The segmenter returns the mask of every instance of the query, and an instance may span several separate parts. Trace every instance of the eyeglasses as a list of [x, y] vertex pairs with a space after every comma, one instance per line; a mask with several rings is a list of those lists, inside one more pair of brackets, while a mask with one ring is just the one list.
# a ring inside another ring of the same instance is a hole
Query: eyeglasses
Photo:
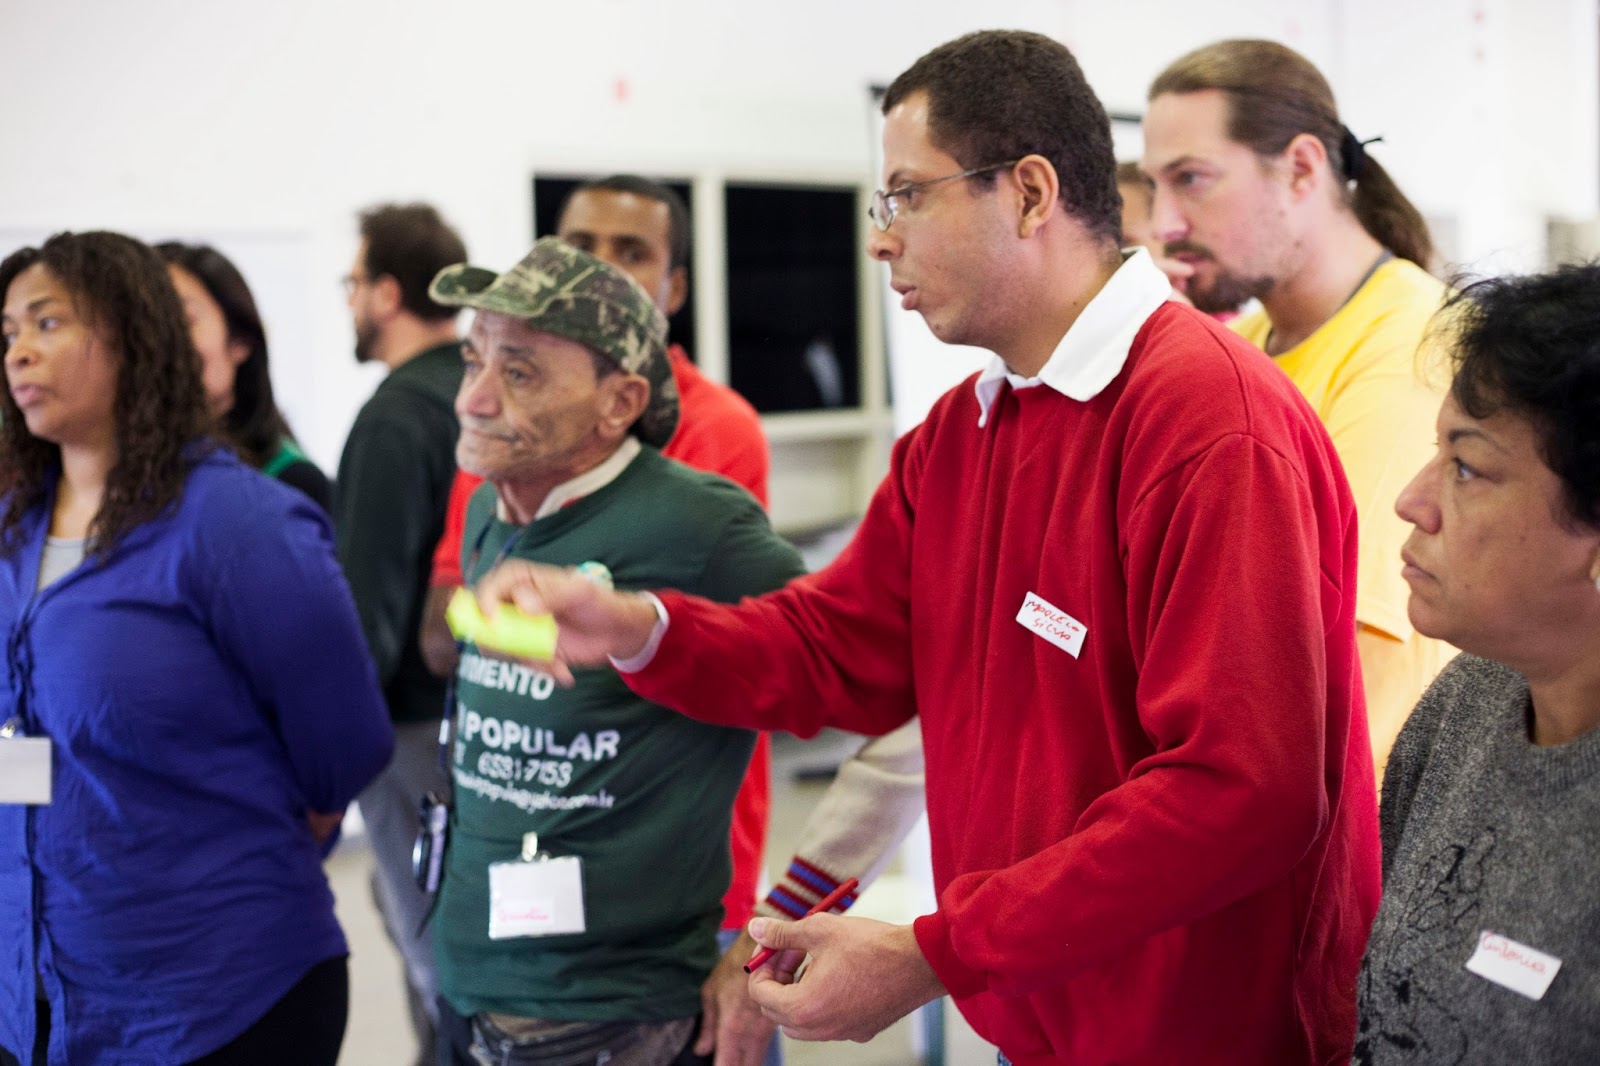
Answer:
[[346, 297], [353, 295], [357, 288], [362, 285], [368, 283], [372, 279], [365, 277], [359, 277], [353, 274], [347, 274], [341, 278], [341, 283], [343, 287]]
[[880, 231], [887, 231], [899, 212], [899, 198], [908, 196], [923, 189], [943, 183], [974, 176], [1016, 165], [1021, 159], [1015, 159], [1010, 161], [977, 167], [946, 176], [924, 181], [907, 183], [887, 191], [879, 190], [874, 192], [868, 211], [869, 216]]

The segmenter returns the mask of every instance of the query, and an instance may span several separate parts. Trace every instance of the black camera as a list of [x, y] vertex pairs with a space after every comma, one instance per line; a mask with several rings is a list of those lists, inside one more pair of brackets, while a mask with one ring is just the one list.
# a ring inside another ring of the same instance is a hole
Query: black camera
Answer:
[[419, 829], [412, 853], [412, 867], [414, 879], [421, 890], [429, 894], [436, 892], [442, 880], [443, 863], [448, 836], [449, 804], [437, 794], [430, 791], [421, 799], [419, 815]]

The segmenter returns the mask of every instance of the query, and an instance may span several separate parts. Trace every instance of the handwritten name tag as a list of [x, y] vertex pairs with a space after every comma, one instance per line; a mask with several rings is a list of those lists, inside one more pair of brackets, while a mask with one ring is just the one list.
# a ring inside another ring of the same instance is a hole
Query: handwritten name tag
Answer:
[[1034, 593], [1029, 592], [1015, 620], [1033, 632], [1076, 658], [1080, 657], [1087, 630], [1086, 626], [1065, 612], [1055, 607]]
[[586, 931], [580, 858], [569, 856], [535, 861], [498, 862], [490, 865], [490, 939], [500, 939], [579, 933]]
[[1482, 931], [1476, 951], [1466, 964], [1468, 970], [1535, 1001], [1542, 998], [1562, 964], [1559, 959], [1490, 931]]

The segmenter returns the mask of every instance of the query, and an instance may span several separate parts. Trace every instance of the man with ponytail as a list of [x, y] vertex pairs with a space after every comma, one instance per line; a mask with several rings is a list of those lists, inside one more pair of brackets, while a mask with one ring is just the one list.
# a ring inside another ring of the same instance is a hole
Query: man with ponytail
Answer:
[[1367, 148], [1340, 118], [1330, 86], [1309, 60], [1283, 45], [1263, 40], [1227, 40], [1203, 47], [1173, 62], [1152, 82], [1145, 128], [1145, 171], [1154, 179], [1153, 228], [1171, 257], [1193, 268], [1185, 293], [1202, 311], [1258, 299], [1262, 307], [1232, 325], [1271, 356], [1306, 396], [1329, 430], [1354, 492], [1359, 521], [1358, 648], [1374, 758], [1380, 776], [1399, 727], [1453, 650], [1416, 632], [1408, 620], [1399, 553], [1408, 531], [1393, 509], [1411, 472], [1428, 462], [1433, 450], [1433, 415], [1441, 401], [1419, 352], [1427, 325], [1446, 291], [1428, 272], [1434, 254], [1426, 223]]

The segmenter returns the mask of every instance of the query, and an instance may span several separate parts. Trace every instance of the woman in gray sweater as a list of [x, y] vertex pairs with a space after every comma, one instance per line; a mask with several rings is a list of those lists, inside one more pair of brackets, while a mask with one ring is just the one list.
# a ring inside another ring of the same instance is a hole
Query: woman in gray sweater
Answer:
[[1464, 650], [1424, 696], [1400, 736], [1386, 771], [1381, 807], [1384, 894], [1359, 980], [1360, 1025], [1353, 1060], [1359, 1064], [1600, 1064], [1600, 628], [1600, 264], [1534, 276], [1480, 282], [1454, 296], [1443, 319], [1457, 374], [1438, 418], [1438, 453], [1403, 492], [1396, 508], [1415, 528], [1403, 552], [1413, 625]]

